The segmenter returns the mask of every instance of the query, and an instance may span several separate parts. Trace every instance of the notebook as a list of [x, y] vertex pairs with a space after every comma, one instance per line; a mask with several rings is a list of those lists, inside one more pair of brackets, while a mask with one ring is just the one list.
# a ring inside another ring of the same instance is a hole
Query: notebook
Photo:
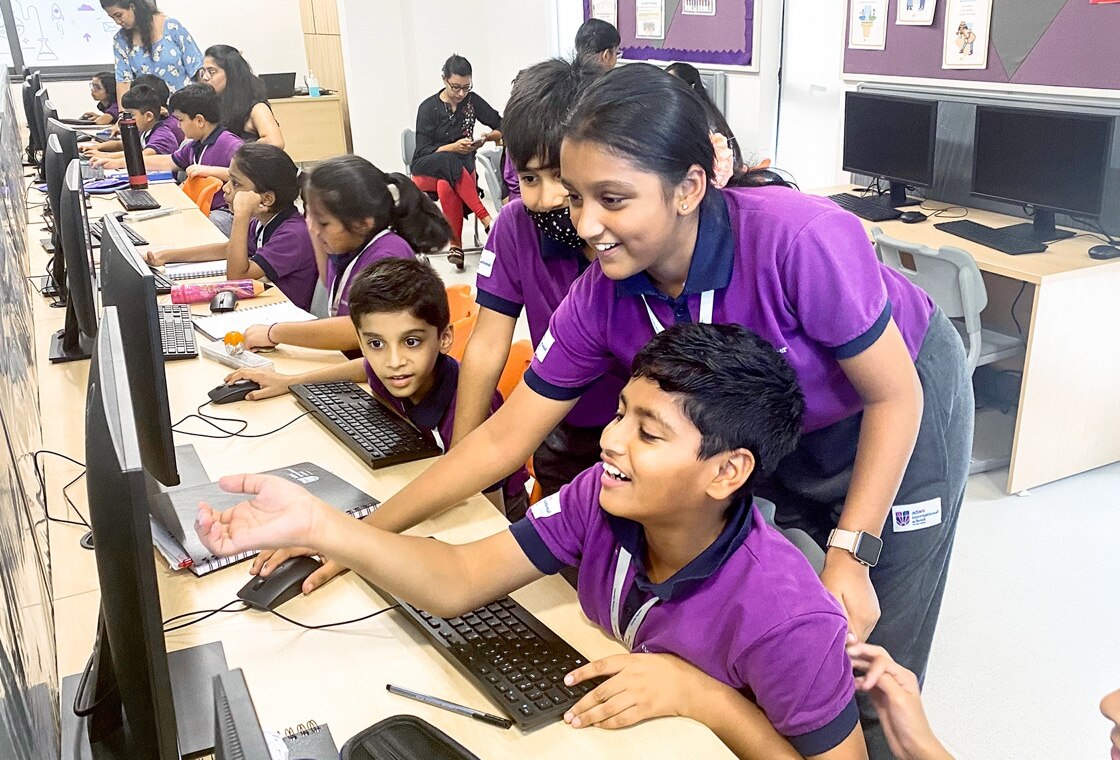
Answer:
[[223, 259], [217, 261], [170, 263], [165, 265], [165, 274], [169, 279], [177, 281], [222, 276], [226, 276], [226, 263]]
[[326, 724], [320, 725], [310, 719], [306, 724], [298, 724], [295, 729], [288, 727], [283, 733], [282, 738], [288, 749], [290, 760], [338, 760], [339, 752], [329, 728]]
[[244, 332], [250, 326], [256, 324], [273, 324], [283, 322], [292, 322], [311, 321], [317, 318], [288, 300], [265, 305], [243, 307], [239, 305], [234, 311], [219, 314], [205, 315], [193, 315], [192, 320], [196, 329], [212, 340], [221, 340], [230, 331]]
[[[200, 500], [205, 501], [216, 509], [227, 509], [245, 500], [245, 495], [226, 493], [215, 482], [198, 486], [170, 490], [153, 501], [152, 529], [153, 543], [174, 570], [189, 569], [198, 577], [254, 556], [257, 552], [251, 551], [228, 557], [215, 557], [203, 546], [194, 528]], [[262, 473], [286, 478], [303, 486], [314, 495], [339, 510], [359, 519], [371, 514], [381, 502], [319, 466], [308, 462]]]

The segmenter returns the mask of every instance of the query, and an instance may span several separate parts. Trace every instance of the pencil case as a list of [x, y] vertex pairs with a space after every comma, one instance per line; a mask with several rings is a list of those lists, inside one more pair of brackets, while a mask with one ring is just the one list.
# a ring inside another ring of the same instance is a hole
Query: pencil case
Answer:
[[361, 731], [345, 743], [340, 754], [340, 760], [480, 760], [477, 756], [434, 726], [418, 717], [410, 715], [395, 715]]

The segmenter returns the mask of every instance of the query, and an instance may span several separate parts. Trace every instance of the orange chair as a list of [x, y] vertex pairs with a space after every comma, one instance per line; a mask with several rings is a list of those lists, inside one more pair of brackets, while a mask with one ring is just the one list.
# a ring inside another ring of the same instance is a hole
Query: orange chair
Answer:
[[212, 201], [217, 192], [221, 190], [224, 184], [219, 178], [207, 177], [197, 175], [189, 178], [182, 184], [181, 188], [185, 194], [193, 200], [205, 216], [209, 217]]
[[525, 464], [528, 471], [533, 480], [533, 485], [528, 500], [530, 505], [537, 504], [543, 497], [543, 489], [536, 477], [532, 458]]
[[521, 381], [525, 371], [530, 365], [533, 358], [533, 349], [531, 343], [527, 340], [522, 340], [514, 343], [511, 347], [507, 361], [498, 382], [497, 388], [504, 399], [508, 400], [513, 391]]
[[446, 290], [450, 312], [450, 320], [452, 323], [478, 313], [478, 307], [469, 285], [461, 284], [447, 286]]
[[476, 313], [452, 322], [454, 328], [454, 332], [452, 345], [449, 351], [449, 355], [458, 361], [462, 361], [467, 343], [478, 319], [478, 314]]

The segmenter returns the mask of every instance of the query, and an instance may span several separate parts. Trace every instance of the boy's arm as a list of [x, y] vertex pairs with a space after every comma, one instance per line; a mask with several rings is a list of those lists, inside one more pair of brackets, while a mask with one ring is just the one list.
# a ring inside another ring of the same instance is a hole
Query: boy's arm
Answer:
[[453, 617], [491, 601], [542, 577], [509, 530], [463, 546], [451, 545], [428, 538], [397, 535], [374, 528], [365, 522], [354, 519], [316, 498], [300, 486], [273, 476], [249, 474], [225, 477], [218, 483], [227, 492], [244, 494], [249, 498], [225, 512], [214, 512], [206, 503], [201, 503], [196, 528], [205, 546], [219, 556], [230, 555], [252, 548], [270, 549], [297, 545], [310, 547], [349, 567], [374, 584], [420, 608], [443, 617]]
[[228, 375], [223, 382], [229, 384], [239, 380], [250, 380], [258, 383], [261, 388], [246, 395], [246, 399], [253, 401], [266, 399], [288, 393], [290, 385], [343, 381], [363, 383], [367, 380], [363, 359], [354, 359], [342, 364], [329, 366], [299, 375], [284, 375], [270, 370], [254, 369], [240, 369]]
[[285, 344], [317, 349], [347, 351], [359, 349], [358, 335], [349, 316], [344, 316], [300, 322], [277, 323], [271, 326], [265, 325], [252, 325], [245, 332], [246, 348], [270, 348], [281, 344]]
[[144, 159], [145, 167], [148, 172], [157, 171], [175, 171], [180, 168], [174, 161], [171, 155], [166, 155], [158, 154], [156, 155], [144, 155]]
[[460, 375], [451, 448], [488, 418], [494, 393], [509, 355], [517, 320], [483, 306], [480, 311], [476, 325], [466, 345]]
[[215, 243], [182, 248], [158, 250], [150, 250], [145, 253], [145, 258], [150, 265], [161, 266], [168, 263], [195, 262], [212, 261], [224, 259], [227, 253], [227, 245], [223, 243]]
[[197, 164], [193, 164], [184, 169], [188, 177], [201, 176], [218, 178], [224, 183], [229, 181], [229, 172], [228, 167], [216, 166]]

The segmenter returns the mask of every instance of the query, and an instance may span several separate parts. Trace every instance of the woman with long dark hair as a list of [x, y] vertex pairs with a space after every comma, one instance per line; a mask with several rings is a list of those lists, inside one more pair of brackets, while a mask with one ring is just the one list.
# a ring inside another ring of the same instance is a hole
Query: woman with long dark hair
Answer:
[[250, 65], [238, 50], [228, 45], [220, 44], [211, 46], [206, 50], [202, 67], [198, 73], [201, 82], [208, 83], [218, 94], [221, 102], [222, 120], [223, 126], [247, 142], [261, 141], [283, 149], [285, 144], [281, 129], [268, 103], [265, 85], [254, 73]]
[[155, 2], [150, 0], [100, 0], [102, 8], [120, 28], [113, 41], [118, 100], [131, 86], [132, 80], [143, 74], [154, 74], [164, 81], [172, 93], [190, 84], [194, 76], [202, 65], [203, 56], [190, 33], [179, 21], [160, 12]]

